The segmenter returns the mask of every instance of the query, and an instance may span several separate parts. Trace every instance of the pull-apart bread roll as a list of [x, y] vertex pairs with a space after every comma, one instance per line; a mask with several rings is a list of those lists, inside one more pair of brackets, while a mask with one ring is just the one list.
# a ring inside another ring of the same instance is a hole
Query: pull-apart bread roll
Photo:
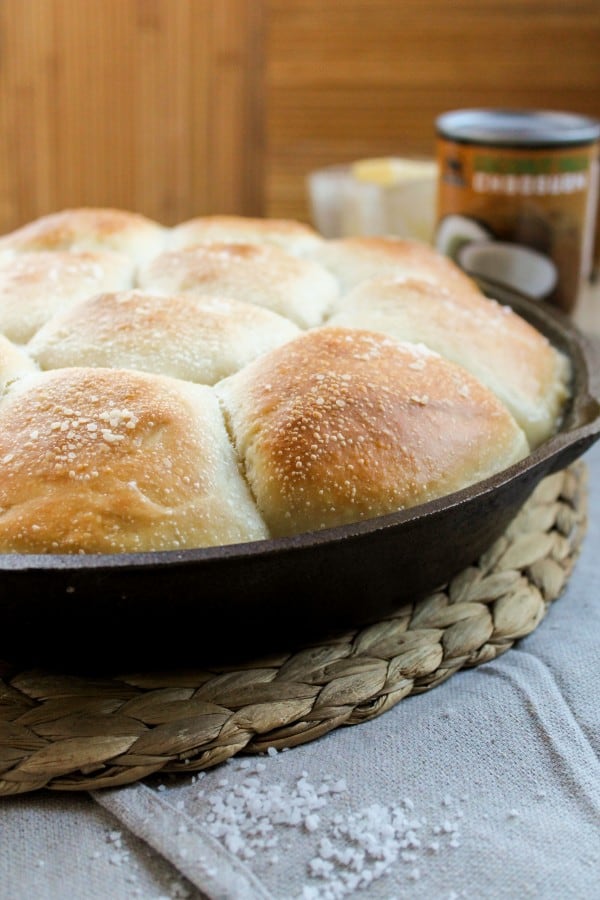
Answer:
[[171, 294], [186, 292], [202, 295], [211, 294], [230, 298], [264, 307], [289, 318], [304, 329], [320, 325], [338, 294], [337, 284], [333, 276], [316, 263], [294, 257], [275, 246], [263, 244], [205, 243], [183, 250], [163, 253], [143, 268], [139, 275], [139, 286], [145, 290]]
[[107, 249], [122, 253], [139, 262], [152, 258], [164, 249], [167, 231], [163, 226], [137, 213], [107, 208], [82, 208], [65, 210], [41, 217], [0, 239], [0, 253], [7, 250], [20, 251], [62, 250], [73, 251], [93, 251]]
[[307, 333], [259, 358], [216, 387], [229, 420], [229, 428], [260, 511], [274, 537], [344, 524], [409, 507], [470, 485], [518, 461], [529, 452], [525, 436], [503, 404], [469, 373], [421, 346], [404, 343], [374, 332], [325, 327]]
[[55, 251], [31, 252], [0, 255], [0, 332], [17, 343], [26, 343], [44, 323], [60, 310], [96, 292], [122, 290], [132, 286], [134, 271], [134, 264], [127, 256], [109, 251], [81, 252]]
[[314, 229], [297, 221], [281, 219], [266, 219], [227, 215], [196, 217], [173, 228], [169, 237], [168, 250], [184, 249], [200, 243], [212, 242], [273, 244], [294, 255], [302, 256], [316, 249], [323, 240]]
[[555, 432], [567, 395], [570, 374], [568, 360], [550, 344], [546, 338], [510, 309], [471, 289], [463, 290], [455, 286], [449, 289], [419, 280], [401, 280], [387, 277], [364, 282], [342, 298], [328, 324], [380, 331], [399, 339], [424, 344], [447, 359], [463, 366], [494, 392], [508, 408], [525, 432], [531, 447], [535, 447]]
[[302, 223], [228, 216], [197, 217], [170, 229], [134, 212], [84, 207], [51, 214], [0, 238], [0, 553], [116, 553], [216, 546], [307, 532], [363, 520], [427, 502], [473, 484], [515, 463], [557, 429], [570, 388], [568, 362], [545, 338], [510, 310], [485, 297], [472, 279], [426, 244], [389, 237], [326, 240]]
[[44, 370], [70, 366], [90, 366], [130, 368], [166, 375], [198, 383], [211, 384], [235, 372], [256, 357], [301, 333], [299, 328], [290, 321], [264, 308], [224, 298], [210, 297], [152, 295], [137, 291], [98, 294], [80, 302], [48, 322], [28, 345], [29, 354]]
[[0, 404], [0, 551], [39, 553], [123, 552], [187, 548], [266, 538], [267, 532], [238, 469], [214, 392], [208, 387], [127, 370], [72, 368], [24, 377], [9, 387]]
[[420, 279], [449, 287], [455, 285], [466, 289], [479, 290], [474, 282], [448, 258], [441, 255], [428, 245], [419, 241], [389, 237], [351, 237], [325, 241], [317, 246], [311, 256], [335, 276], [343, 294], [362, 282], [373, 277], [391, 276]]

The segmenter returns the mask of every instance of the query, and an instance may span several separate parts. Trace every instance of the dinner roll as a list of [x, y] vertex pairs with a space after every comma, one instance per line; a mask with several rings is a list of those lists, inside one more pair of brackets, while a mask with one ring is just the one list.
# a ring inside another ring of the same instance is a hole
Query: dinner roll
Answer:
[[565, 356], [556, 350], [547, 339], [507, 306], [503, 306], [477, 292], [454, 285], [449, 289], [422, 281], [379, 278], [364, 282], [342, 298], [336, 307], [339, 311], [328, 320], [331, 325], [376, 330], [402, 340], [423, 343], [449, 360], [463, 366], [494, 392], [508, 408], [524, 431], [531, 447], [536, 447], [555, 432], [569, 391], [569, 363]]
[[55, 250], [89, 250], [108, 249], [123, 253], [138, 262], [145, 261], [161, 252], [164, 248], [167, 233], [164, 227], [140, 214], [111, 208], [88, 208], [84, 207], [52, 213], [37, 219], [0, 239], [0, 253], [7, 250], [24, 251]]
[[[29, 356], [20, 348], [16, 346], [4, 336], [0, 334], [0, 395], [10, 383], [16, 379], [28, 373], [37, 371], [37, 368]], [[2, 429], [2, 422], [0, 417], [0, 432]]]
[[130, 211], [83, 207], [50, 214], [0, 239], [0, 553], [113, 553], [180, 549], [235, 543], [320, 530], [412, 507], [468, 486], [511, 465], [557, 431], [571, 394], [570, 365], [564, 355], [514, 312], [485, 297], [476, 284], [452, 262], [424, 243], [389, 237], [361, 237], [327, 241], [303, 223], [233, 216], [199, 216], [171, 229]]
[[43, 370], [69, 366], [93, 366], [137, 369], [210, 385], [236, 371], [257, 356], [299, 334], [301, 330], [290, 321], [264, 308], [224, 298], [187, 295], [153, 295], [135, 291], [99, 294], [82, 301], [55, 317], [42, 328], [28, 346], [28, 351]]
[[16, 343], [26, 343], [38, 329], [58, 311], [83, 298], [100, 291], [125, 289], [132, 285], [134, 268], [133, 263], [127, 256], [108, 251], [87, 252], [41, 251], [0, 255], [0, 331]]
[[471, 374], [422, 346], [405, 343], [375, 332], [326, 326], [309, 332], [262, 356], [215, 387], [228, 417], [229, 428], [258, 506], [274, 537], [344, 524], [419, 504], [486, 478], [524, 457], [529, 450], [525, 436], [503, 404]]
[[197, 245], [186, 250], [165, 252], [144, 267], [138, 277], [139, 286], [145, 290], [171, 294], [186, 292], [202, 295], [213, 294], [265, 307], [290, 319], [304, 329], [320, 325], [337, 295], [338, 289], [334, 277], [315, 262], [299, 259], [272, 245], [224, 243], [216, 242]]
[[427, 244], [414, 240], [386, 237], [350, 237], [324, 241], [316, 247], [310, 256], [334, 274], [343, 293], [369, 278], [387, 275], [409, 278], [416, 278], [448, 286], [454, 285], [477, 290], [475, 283], [452, 261], [438, 253]]
[[315, 249], [324, 240], [314, 229], [297, 221], [282, 219], [267, 219], [228, 215], [215, 215], [194, 218], [178, 225], [171, 230], [168, 242], [168, 249], [183, 249], [206, 242], [263, 243], [276, 245], [290, 253], [301, 256]]
[[0, 552], [49, 553], [93, 553], [162, 550], [225, 544], [267, 537], [267, 532], [238, 468], [213, 389], [165, 377], [118, 369], [69, 368], [23, 377], [9, 387], [0, 403]]

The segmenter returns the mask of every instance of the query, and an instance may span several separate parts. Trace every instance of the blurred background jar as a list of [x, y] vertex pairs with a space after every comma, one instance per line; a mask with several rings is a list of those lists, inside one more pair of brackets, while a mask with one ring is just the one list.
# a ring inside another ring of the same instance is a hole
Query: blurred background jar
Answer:
[[495, 109], [466, 109], [447, 112], [436, 119], [438, 172], [436, 248], [455, 260], [466, 271], [509, 286], [530, 297], [552, 303], [568, 314], [574, 314], [582, 289], [591, 280], [598, 193], [598, 143], [600, 139], [600, 122], [592, 118], [560, 111]]

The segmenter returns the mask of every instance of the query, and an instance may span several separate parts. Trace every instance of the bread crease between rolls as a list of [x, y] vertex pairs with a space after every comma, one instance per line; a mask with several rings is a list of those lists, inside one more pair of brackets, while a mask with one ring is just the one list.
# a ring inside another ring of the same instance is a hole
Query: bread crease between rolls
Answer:
[[329, 242], [303, 223], [228, 216], [196, 217], [171, 229], [132, 211], [85, 208], [51, 213], [0, 239], [0, 553], [125, 553], [235, 544], [333, 527], [418, 505], [470, 485], [512, 465], [555, 432], [569, 398], [569, 362], [523, 319], [483, 295], [468, 276], [425, 244], [389, 238], [352, 238]]

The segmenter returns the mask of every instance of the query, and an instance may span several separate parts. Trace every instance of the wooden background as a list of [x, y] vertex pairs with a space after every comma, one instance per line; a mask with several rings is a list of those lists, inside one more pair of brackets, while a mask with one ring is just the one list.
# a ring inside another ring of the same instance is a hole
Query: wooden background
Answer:
[[0, 0], [0, 232], [51, 210], [76, 205], [111, 205], [138, 210], [168, 224], [197, 214], [227, 212], [308, 218], [304, 176], [313, 168], [368, 156], [433, 153], [435, 117], [444, 110], [472, 105], [546, 107], [600, 115], [600, 0], [298, 0]]

